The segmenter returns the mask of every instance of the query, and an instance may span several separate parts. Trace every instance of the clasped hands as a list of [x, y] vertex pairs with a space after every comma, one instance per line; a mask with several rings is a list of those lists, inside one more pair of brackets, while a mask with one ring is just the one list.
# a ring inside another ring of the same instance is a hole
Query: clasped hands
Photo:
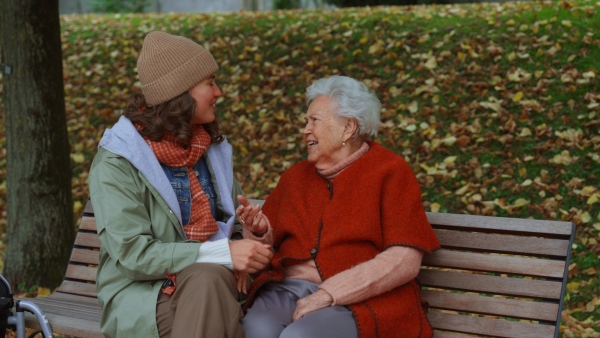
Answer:
[[[271, 245], [265, 244], [253, 239], [243, 239], [229, 243], [234, 269], [234, 274], [238, 281], [237, 288], [239, 292], [246, 293], [248, 285], [248, 274], [262, 270], [270, 261], [272, 256]], [[236, 213], [241, 224], [248, 230], [258, 237], [263, 236], [268, 230], [270, 226], [268, 218], [263, 214], [260, 206], [251, 204], [244, 196], [238, 195], [238, 201], [242, 204], [236, 209]]]

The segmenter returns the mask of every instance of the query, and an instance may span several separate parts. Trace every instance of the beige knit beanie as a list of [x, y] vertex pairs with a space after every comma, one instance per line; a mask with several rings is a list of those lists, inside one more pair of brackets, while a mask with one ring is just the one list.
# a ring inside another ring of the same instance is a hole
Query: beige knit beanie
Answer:
[[137, 63], [137, 70], [143, 95], [147, 104], [154, 105], [165, 102], [185, 92], [218, 70], [218, 66], [211, 53], [198, 44], [187, 38], [173, 35], [159, 31], [153, 31], [146, 35]]

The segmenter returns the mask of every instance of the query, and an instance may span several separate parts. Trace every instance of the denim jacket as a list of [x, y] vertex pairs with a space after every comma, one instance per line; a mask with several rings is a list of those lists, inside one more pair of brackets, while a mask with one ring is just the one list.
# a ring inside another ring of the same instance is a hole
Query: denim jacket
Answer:
[[[189, 224], [191, 209], [191, 196], [190, 181], [188, 175], [188, 171], [186, 167], [173, 167], [161, 164], [161, 166], [173, 188], [180, 206], [183, 226]], [[210, 203], [211, 213], [216, 220], [220, 220], [220, 217], [217, 206], [217, 196], [205, 158], [202, 156], [199, 161], [195, 164], [194, 169], [195, 174], [200, 183], [202, 188]]]

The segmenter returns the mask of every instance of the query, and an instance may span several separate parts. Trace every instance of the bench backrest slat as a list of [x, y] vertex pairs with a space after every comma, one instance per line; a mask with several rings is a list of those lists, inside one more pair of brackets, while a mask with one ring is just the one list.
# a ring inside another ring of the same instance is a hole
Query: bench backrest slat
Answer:
[[[454, 313], [447, 313], [439, 311], [429, 311], [428, 318], [434, 328], [441, 330], [445, 330], [452, 331], [461, 328], [458, 332], [499, 337], [511, 337], [528, 338], [532, 337], [539, 338], [545, 338], [554, 336], [556, 331], [554, 326], [524, 322], [510, 321], [495, 318], [470, 316], [462, 315]], [[438, 330], [433, 337], [437, 338]]]
[[449, 248], [476, 250], [482, 250], [492, 252], [528, 255], [535, 255], [562, 258], [566, 255], [569, 244], [569, 239], [559, 239], [519, 236], [504, 234], [496, 234], [435, 229], [438, 238], [444, 247]]
[[562, 295], [562, 281], [552, 281], [487, 275], [488, 274], [463, 273], [450, 270], [442, 270], [422, 269], [419, 275], [419, 281], [428, 287], [462, 291], [485, 293], [542, 299], [558, 301]]
[[90, 297], [97, 298], [96, 284], [85, 283], [74, 281], [64, 280], [58, 288], [57, 292], [68, 294], [85, 296]]
[[556, 260], [544, 260], [533, 258], [508, 255], [494, 255], [490, 254], [458, 251], [443, 249], [439, 249], [433, 253], [424, 257], [423, 262], [424, 265], [443, 268], [466, 269], [478, 271], [483, 271], [533, 276], [545, 277], [562, 278], [565, 266], [565, 262]]
[[524, 319], [546, 321], [554, 321], [558, 310], [558, 304], [555, 303], [550, 305], [539, 302], [533, 302], [525, 300], [491, 297], [474, 294], [454, 293], [427, 289], [422, 291], [422, 296], [428, 300], [430, 306], [441, 309], [490, 315], [499, 316], [507, 316]]

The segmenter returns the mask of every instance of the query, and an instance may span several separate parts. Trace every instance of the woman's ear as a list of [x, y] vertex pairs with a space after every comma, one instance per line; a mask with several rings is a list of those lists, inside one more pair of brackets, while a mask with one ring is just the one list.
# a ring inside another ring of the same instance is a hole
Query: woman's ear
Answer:
[[354, 119], [349, 117], [346, 121], [344, 128], [343, 139], [347, 140], [353, 137], [355, 134], [358, 128], [358, 122]]

